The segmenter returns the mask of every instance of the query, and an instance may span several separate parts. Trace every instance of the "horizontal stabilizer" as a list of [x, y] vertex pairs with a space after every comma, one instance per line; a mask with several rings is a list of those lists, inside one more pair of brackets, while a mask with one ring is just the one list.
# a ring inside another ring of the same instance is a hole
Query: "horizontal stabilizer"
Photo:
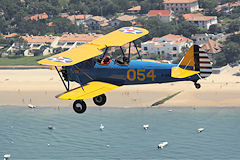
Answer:
[[83, 99], [87, 99], [95, 97], [112, 90], [118, 88], [119, 86], [108, 83], [103, 82], [93, 81], [94, 82], [89, 82], [89, 83], [83, 86], [83, 90], [82, 87], [79, 87], [66, 92], [60, 94], [55, 97], [61, 99], [78, 100]]
[[171, 72], [171, 77], [176, 78], [185, 78], [196, 74], [201, 73], [199, 71], [195, 71], [191, 70], [183, 69], [179, 67], [172, 67]]

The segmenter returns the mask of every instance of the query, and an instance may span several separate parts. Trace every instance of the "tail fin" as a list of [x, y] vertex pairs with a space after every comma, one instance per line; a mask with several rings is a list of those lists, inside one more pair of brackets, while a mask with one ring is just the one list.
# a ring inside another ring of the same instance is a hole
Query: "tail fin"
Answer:
[[180, 62], [177, 67], [173, 67], [172, 70], [171, 76], [175, 78], [185, 78], [191, 76], [198, 73], [201, 78], [205, 78], [209, 76], [212, 72], [212, 65], [208, 56], [206, 53], [207, 52], [200, 51], [200, 47], [197, 45], [192, 45]]

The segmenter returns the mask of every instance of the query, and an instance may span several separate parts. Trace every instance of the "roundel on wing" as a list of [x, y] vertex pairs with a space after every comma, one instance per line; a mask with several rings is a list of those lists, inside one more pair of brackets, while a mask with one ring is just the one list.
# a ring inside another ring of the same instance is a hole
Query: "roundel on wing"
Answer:
[[134, 28], [123, 28], [125, 29], [120, 29], [119, 31], [124, 33], [133, 34], [140, 34], [143, 32], [141, 30]]
[[51, 57], [53, 58], [49, 58], [47, 59], [54, 62], [67, 63], [71, 63], [72, 61], [72, 59], [65, 57]]

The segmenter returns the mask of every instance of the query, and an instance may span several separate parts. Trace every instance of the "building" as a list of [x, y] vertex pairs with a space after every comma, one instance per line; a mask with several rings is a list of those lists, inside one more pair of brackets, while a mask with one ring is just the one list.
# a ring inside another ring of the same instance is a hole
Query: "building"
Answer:
[[58, 37], [56, 36], [31, 36], [27, 35], [25, 36], [21, 36], [27, 43], [27, 44], [20, 42], [22, 43], [13, 43], [13, 45], [6, 51], [9, 52], [14, 52], [17, 50], [22, 49], [26, 49], [24, 52], [24, 56], [30, 56], [39, 55], [35, 52], [38, 52], [41, 48], [41, 47], [45, 46], [45, 48], [42, 53], [39, 54], [43, 55], [47, 55], [52, 53], [53, 51], [54, 44], [56, 44], [58, 40]]
[[136, 6], [134, 7], [133, 7], [129, 9], [128, 8], [128, 13], [133, 14], [139, 14], [141, 10], [141, 6]]
[[61, 47], [63, 51], [64, 50], [67, 50], [73, 48], [74, 48], [81, 45], [89, 42], [93, 40], [102, 36], [104, 35], [100, 34], [97, 34], [94, 33], [90, 34], [63, 34], [58, 41], [53, 47], [56, 48]]
[[231, 2], [220, 5], [218, 5], [215, 9], [217, 12], [222, 11], [226, 12], [227, 14], [230, 10], [231, 11], [238, 8], [239, 6], [240, 8], [240, 2], [239, 1], [237, 2], [233, 2], [235, 3]]
[[135, 16], [128, 15], [124, 15], [119, 17], [115, 19], [114, 19], [109, 22], [110, 26], [114, 27], [117, 26], [122, 22], [128, 22], [132, 24], [137, 17]]
[[216, 34], [217, 35], [213, 34], [209, 34], [205, 33], [206, 34], [195, 34], [191, 36], [191, 38], [195, 44], [201, 45], [202, 44], [210, 40], [216, 40], [224, 38], [226, 36], [222, 33]]
[[79, 15], [75, 15], [75, 23], [79, 26], [81, 24], [85, 25], [85, 21], [90, 19], [92, 16], [93, 15], [81, 14]]
[[165, 10], [171, 10], [177, 13], [178, 12], [193, 12], [199, 10], [198, 0], [164, 0], [164, 6]]
[[108, 22], [110, 22], [105, 18], [101, 16], [94, 16], [89, 19], [85, 21], [87, 26], [88, 26], [89, 29], [96, 30], [101, 30], [103, 28], [108, 26]]
[[193, 41], [192, 40], [180, 35], [177, 35], [169, 34], [162, 37], [156, 37], [149, 41], [145, 42], [141, 44], [141, 50], [149, 55], [154, 54], [158, 54], [160, 57], [170, 59], [176, 59], [178, 54], [181, 53], [184, 48], [190, 48], [191, 45], [193, 45]]
[[46, 19], [48, 18], [48, 16], [45, 12], [41, 14], [37, 14], [33, 16], [29, 17], [25, 17], [25, 20], [35, 20], [36, 21]]
[[153, 16], [157, 17], [160, 21], [164, 23], [168, 23], [171, 22], [174, 17], [173, 12], [172, 10], [150, 10], [147, 15], [149, 17], [153, 17]]
[[217, 20], [217, 16], [204, 16], [203, 14], [199, 13], [195, 14], [185, 14], [182, 16], [186, 19], [185, 20], [194, 24], [201, 28], [209, 29], [210, 26], [214, 24], [218, 24]]
[[209, 39], [211, 40], [209, 40], [203, 44], [201, 45], [201, 49], [202, 49], [206, 52], [207, 52], [211, 61], [214, 61], [214, 55], [220, 52], [221, 52], [222, 48], [222, 44], [219, 43], [219, 42]]

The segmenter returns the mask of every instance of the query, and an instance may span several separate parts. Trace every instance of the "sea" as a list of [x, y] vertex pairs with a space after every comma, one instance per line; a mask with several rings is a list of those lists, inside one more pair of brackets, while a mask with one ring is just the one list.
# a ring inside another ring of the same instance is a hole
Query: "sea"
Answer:
[[[135, 108], [120, 108], [112, 107], [102, 108], [88, 107], [87, 111], [83, 114], [77, 114], [71, 108], [45, 107], [39, 107], [35, 109], [31, 109], [27, 107], [0, 106], [0, 160], [3, 159], [4, 154], [11, 154], [10, 160], [103, 160], [196, 160], [240, 160], [240, 107], [175, 107]], [[158, 144], [163, 142], [168, 142], [168, 145], [158, 150]], [[148, 124], [149, 128], [144, 131], [143, 124]], [[204, 131], [198, 133], [198, 128], [204, 128]], [[104, 130], [98, 129], [101, 124], [104, 126]], [[50, 125], [54, 129], [47, 129]]]

